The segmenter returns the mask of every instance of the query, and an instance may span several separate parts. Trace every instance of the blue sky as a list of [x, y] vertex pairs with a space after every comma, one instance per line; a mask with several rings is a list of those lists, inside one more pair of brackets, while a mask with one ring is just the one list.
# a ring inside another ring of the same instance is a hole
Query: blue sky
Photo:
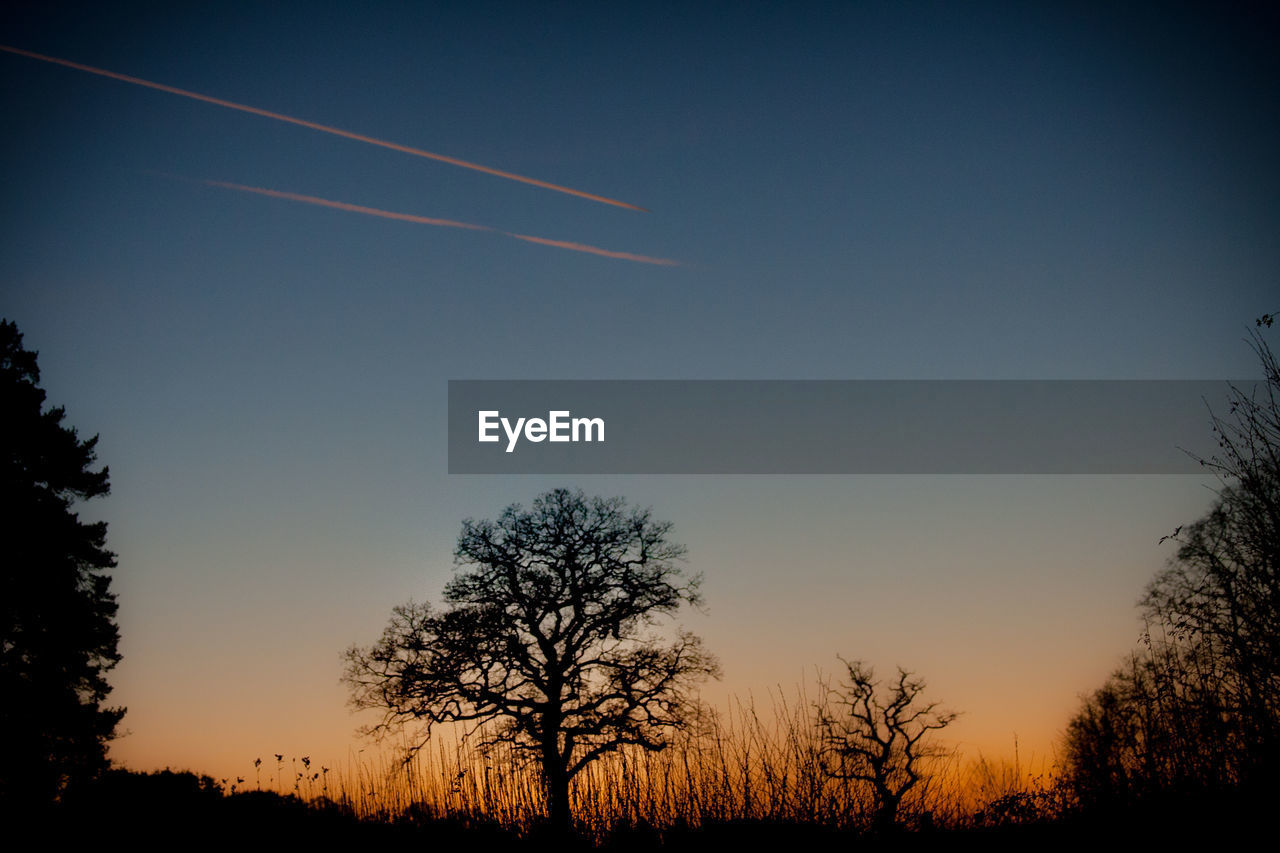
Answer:
[[[139, 766], [184, 765], [241, 773], [256, 753], [346, 750], [352, 728], [337, 680], [343, 647], [375, 638], [393, 603], [438, 595], [462, 517], [489, 517], [562, 481], [446, 475], [445, 382], [467, 378], [1211, 378], [1258, 374], [1243, 338], [1256, 315], [1280, 309], [1277, 17], [1265, 4], [869, 4], [314, 4], [306, 15], [260, 4], [14, 4], [0, 14], [0, 43], [478, 163], [645, 207], [633, 212], [1, 51], [0, 309], [39, 351], [46, 389], [84, 434], [99, 433], [114, 495], [86, 512], [110, 521], [124, 644], [115, 697], [131, 708], [116, 754]], [[959, 737], [993, 750], [1019, 728], [1046, 752], [1080, 692], [1098, 684], [1138, 633], [1132, 602], [1166, 557], [1158, 536], [1202, 513], [1213, 495], [1198, 478], [668, 478], [579, 478], [568, 485], [630, 497], [673, 521], [707, 580], [708, 614], [690, 618], [724, 659], [729, 693], [794, 683], [839, 654], [916, 667], [965, 715]], [[496, 229], [473, 232], [384, 219], [203, 184], [226, 182]], [[505, 231], [683, 262], [659, 267], [510, 239]]]

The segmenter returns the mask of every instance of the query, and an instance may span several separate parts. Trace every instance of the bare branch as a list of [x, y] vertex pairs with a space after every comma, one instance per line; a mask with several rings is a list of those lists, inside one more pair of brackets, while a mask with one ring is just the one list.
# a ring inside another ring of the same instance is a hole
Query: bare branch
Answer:
[[648, 510], [629, 509], [621, 498], [600, 499], [561, 489], [539, 496], [529, 510], [513, 504], [495, 521], [464, 520], [454, 559], [459, 571], [444, 589], [444, 611], [413, 604], [396, 609], [382, 639], [371, 647], [348, 650], [346, 679], [355, 707], [381, 710], [381, 720], [370, 729], [378, 734], [414, 721], [426, 727], [445, 722], [502, 723], [486, 743], [503, 743], [538, 757], [546, 780], [553, 823], [568, 828], [568, 782], [594, 759], [628, 745], [660, 751], [697, 711], [696, 684], [709, 677], [719, 677], [719, 664], [694, 635], [678, 631], [665, 640], [651, 630], [685, 604], [700, 605], [699, 578], [681, 572], [685, 548], [668, 540], [671, 523], [653, 521]]
[[818, 726], [823, 745], [822, 754], [827, 763], [827, 773], [838, 779], [868, 783], [872, 788], [876, 803], [875, 827], [886, 831], [896, 826], [899, 807], [904, 798], [924, 777], [923, 760], [943, 754], [942, 749], [923, 743], [929, 732], [943, 729], [957, 718], [957, 712], [940, 710], [937, 702], [922, 703], [920, 699], [925, 687], [924, 681], [900, 666], [896, 678], [883, 687], [872, 668], [860, 661], [847, 661], [841, 658], [847, 669], [847, 679], [838, 688], [823, 684], [823, 698], [818, 707]]

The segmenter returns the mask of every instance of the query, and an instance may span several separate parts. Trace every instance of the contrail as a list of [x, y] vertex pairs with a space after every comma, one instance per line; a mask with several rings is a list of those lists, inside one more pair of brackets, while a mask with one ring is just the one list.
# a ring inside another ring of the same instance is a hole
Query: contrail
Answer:
[[206, 185], [252, 193], [338, 209], [362, 214], [435, 226], [484, 231], [495, 231], [492, 227], [444, 219], [426, 217], [389, 211], [311, 196], [220, 181], [208, 180], [202, 182]]
[[509, 232], [501, 232], [507, 236], [524, 241], [613, 258], [667, 266], [680, 266], [681, 262], [677, 260], [651, 257], [629, 253], [602, 249], [584, 244], [538, 237]]
[[391, 142], [258, 108], [70, 61], [0, 44], [0, 50], [25, 57], [59, 65], [235, 110], [253, 114], [420, 157], [447, 163], [456, 166], [618, 207], [645, 212], [645, 208], [614, 199], [508, 172], [463, 160]]
[[278, 198], [378, 217], [436, 226], [491, 232], [527, 242], [628, 261], [666, 266], [681, 266], [681, 261], [611, 250], [580, 243], [550, 239], [504, 231], [488, 226], [390, 211], [300, 194], [214, 180], [204, 180], [199, 182], [210, 186]]

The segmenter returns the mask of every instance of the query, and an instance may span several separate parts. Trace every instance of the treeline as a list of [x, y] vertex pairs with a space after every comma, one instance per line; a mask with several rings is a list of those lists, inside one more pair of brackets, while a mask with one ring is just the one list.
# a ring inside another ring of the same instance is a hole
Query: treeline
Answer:
[[[1266, 381], [1255, 389], [1233, 388], [1228, 411], [1212, 419], [1220, 453], [1200, 462], [1222, 481], [1211, 511], [1195, 522], [1178, 528], [1169, 537], [1178, 547], [1167, 568], [1151, 582], [1140, 604], [1147, 628], [1140, 644], [1106, 683], [1086, 699], [1067, 729], [1064, 777], [1083, 809], [1114, 810], [1187, 802], [1246, 803], [1275, 791], [1280, 744], [1280, 367], [1260, 333], [1254, 333], [1253, 345], [1265, 369]], [[1270, 316], [1258, 322], [1270, 326]]]
[[[105, 771], [105, 742], [123, 711], [103, 707], [106, 672], [118, 658], [103, 525], [90, 526], [46, 553], [7, 547], [34, 570], [63, 565], [63, 587], [34, 589], [17, 570], [6, 575], [5, 654], [0, 664], [10, 706], [0, 764], [0, 816], [65, 842], [147, 831], [178, 836], [194, 827], [219, 839], [418, 841], [533, 848], [595, 845], [615, 849], [704, 849], [708, 840], [863, 844], [1018, 843], [1054, 838], [1092, 839], [1102, 827], [1145, 842], [1210, 837], [1264, 821], [1277, 793], [1280, 763], [1280, 366], [1259, 332], [1252, 340], [1266, 377], [1257, 389], [1233, 389], [1229, 409], [1212, 420], [1220, 452], [1202, 462], [1221, 482], [1207, 515], [1170, 533], [1177, 550], [1139, 603], [1148, 628], [1141, 643], [1068, 723], [1061, 767], [1041, 780], [972, 785], [933, 739], [956, 715], [925, 696], [923, 680], [905, 670], [880, 678], [863, 662], [846, 661], [847, 677], [765, 720], [749, 705], [727, 720], [702, 706], [690, 684], [719, 670], [694, 636], [678, 630], [665, 642], [648, 633], [653, 620], [699, 600], [696, 581], [677, 566], [684, 550], [647, 511], [561, 489], [540, 496], [529, 511], [512, 504], [496, 522], [465, 520], [456, 556], [465, 569], [444, 590], [445, 608], [398, 607], [381, 641], [349, 650], [347, 678], [358, 704], [383, 711], [382, 726], [481, 724], [470, 747], [424, 765], [415, 758], [400, 775], [362, 773], [309, 791], [300, 772], [293, 792], [242, 790], [189, 774]], [[11, 324], [0, 324], [0, 397], [25, 401], [27, 420], [57, 427], [47, 443], [11, 426], [2, 443], [46, 461], [58, 445], [71, 452], [59, 467], [89, 479], [51, 482], [15, 451], [5, 477], [7, 507], [34, 505], [27, 492], [52, 491], [54, 515], [68, 513], [74, 496], [105, 494], [106, 470], [91, 471], [93, 444], [58, 426], [63, 410], [43, 411], [34, 359]], [[78, 601], [92, 640], [31, 629], [68, 601]]]

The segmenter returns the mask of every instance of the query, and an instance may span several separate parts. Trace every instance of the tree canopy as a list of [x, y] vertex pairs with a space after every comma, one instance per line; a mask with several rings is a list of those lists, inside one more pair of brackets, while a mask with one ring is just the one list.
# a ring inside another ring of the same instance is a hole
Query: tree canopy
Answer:
[[444, 610], [413, 603], [396, 609], [380, 641], [370, 647], [349, 649], [347, 675], [355, 706], [382, 710], [375, 732], [418, 720], [427, 726], [450, 722], [473, 723], [486, 747], [502, 743], [537, 761], [544, 776], [551, 822], [560, 831], [569, 827], [569, 781], [600, 755], [628, 746], [649, 750], [665, 749], [672, 732], [686, 725], [697, 702], [692, 689], [702, 678], [719, 676], [718, 663], [694, 635], [662, 624], [685, 604], [700, 605], [699, 576], [686, 576], [679, 567], [686, 549], [669, 540], [671, 523], [655, 521], [648, 510], [629, 508], [622, 498], [604, 499], [558, 488], [537, 498], [530, 509], [510, 505], [496, 521], [464, 521], [454, 555], [459, 570], [444, 589]]
[[13, 810], [52, 801], [71, 785], [106, 768], [105, 748], [125, 710], [102, 706], [110, 690], [105, 674], [119, 661], [116, 601], [107, 571], [116, 565], [115, 556], [106, 549], [106, 522], [82, 523], [73, 509], [76, 503], [109, 493], [108, 468], [95, 469], [97, 436], [81, 441], [73, 428], [63, 425], [63, 407], [45, 409], [36, 353], [25, 350], [16, 324], [0, 320], [0, 510], [0, 693], [5, 699], [0, 705], [0, 801]]

